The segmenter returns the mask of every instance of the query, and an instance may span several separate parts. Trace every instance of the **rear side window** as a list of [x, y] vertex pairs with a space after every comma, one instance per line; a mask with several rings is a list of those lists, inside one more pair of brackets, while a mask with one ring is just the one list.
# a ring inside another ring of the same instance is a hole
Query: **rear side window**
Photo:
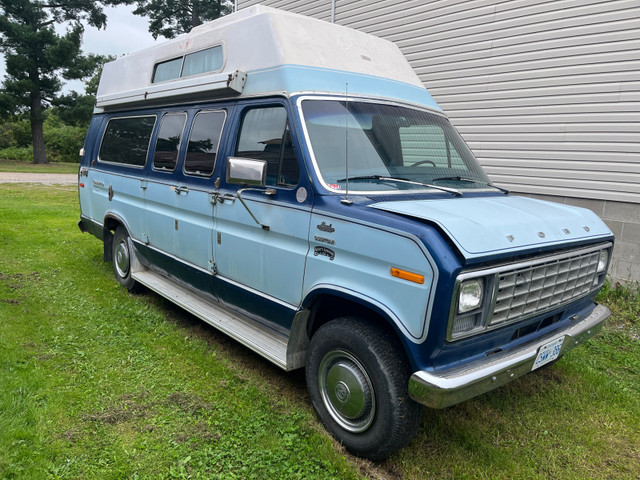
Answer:
[[178, 153], [185, 124], [187, 118], [186, 114], [168, 114], [163, 117], [159, 132], [154, 155], [153, 164], [155, 169], [166, 171], [173, 171], [176, 167]]
[[298, 162], [295, 152], [287, 119], [285, 107], [270, 107], [266, 108], [255, 108], [247, 111], [244, 116], [235, 156], [263, 160], [267, 161], [267, 185], [273, 186], [292, 187], [298, 184], [300, 175]]
[[187, 174], [195, 175], [210, 176], [213, 172], [222, 130], [226, 116], [226, 112], [222, 111], [213, 111], [209, 112], [201, 112], [197, 114], [192, 127], [188, 144], [184, 169]]
[[137, 167], [141, 167], [145, 166], [151, 135], [155, 124], [156, 116], [141, 116], [139, 117], [113, 118], [109, 120], [103, 139], [99, 154], [99, 161], [102, 162], [120, 164]]

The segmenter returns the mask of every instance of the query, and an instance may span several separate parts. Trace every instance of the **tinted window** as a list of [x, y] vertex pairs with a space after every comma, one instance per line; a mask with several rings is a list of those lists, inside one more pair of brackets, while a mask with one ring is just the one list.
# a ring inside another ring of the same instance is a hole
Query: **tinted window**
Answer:
[[168, 114], [163, 117], [156, 145], [153, 162], [154, 168], [162, 170], [173, 171], [176, 167], [178, 152], [184, 127], [186, 120], [186, 114]]
[[276, 186], [294, 186], [298, 184], [299, 178], [299, 168], [288, 124], [286, 111], [284, 107], [271, 107], [267, 108], [258, 108], [247, 111], [244, 117], [236, 150], [236, 156], [267, 161], [267, 185]]
[[155, 116], [149, 116], [145, 117], [140, 117], [118, 118], [109, 120], [104, 136], [99, 155], [99, 161], [104, 162], [124, 164], [128, 165], [141, 167], [145, 165], [151, 134], [154, 128], [155, 120]]
[[222, 111], [204, 112], [198, 113], [194, 121], [191, 131], [185, 161], [185, 172], [190, 174], [201, 175], [211, 175], [214, 169], [216, 157], [222, 129], [224, 124], [226, 114]]

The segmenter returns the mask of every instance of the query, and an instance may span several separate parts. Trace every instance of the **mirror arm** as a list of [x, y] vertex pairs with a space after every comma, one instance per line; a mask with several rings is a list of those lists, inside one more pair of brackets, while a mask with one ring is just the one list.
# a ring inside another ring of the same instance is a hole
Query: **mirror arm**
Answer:
[[266, 190], [254, 188], [242, 188], [237, 191], [237, 197], [250, 215], [257, 224], [260, 225], [263, 230], [270, 231], [270, 226], [260, 223], [243, 199], [241, 194], [246, 191], [259, 191], [266, 195], [273, 195], [276, 193], [274, 189], [267, 188]]

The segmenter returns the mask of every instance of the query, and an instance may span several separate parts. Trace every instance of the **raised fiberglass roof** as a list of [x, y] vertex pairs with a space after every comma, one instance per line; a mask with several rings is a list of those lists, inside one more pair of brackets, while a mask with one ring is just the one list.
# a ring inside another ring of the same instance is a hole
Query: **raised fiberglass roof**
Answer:
[[361, 95], [395, 98], [438, 108], [396, 45], [386, 40], [342, 26], [264, 6], [257, 5], [194, 28], [190, 33], [147, 49], [127, 55], [105, 65], [97, 93], [97, 107], [109, 109], [228, 96], [251, 96], [281, 93], [316, 92]]

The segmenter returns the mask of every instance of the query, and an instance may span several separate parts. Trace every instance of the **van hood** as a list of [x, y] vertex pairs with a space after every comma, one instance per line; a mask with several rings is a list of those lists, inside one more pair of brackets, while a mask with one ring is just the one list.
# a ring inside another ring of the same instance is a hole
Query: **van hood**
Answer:
[[435, 223], [447, 234], [468, 260], [490, 254], [499, 254], [532, 247], [546, 247], [568, 242], [589, 239], [606, 238], [613, 234], [597, 215], [586, 209], [517, 196], [505, 196], [503, 197], [482, 197], [380, 202], [370, 205], [374, 208]]

